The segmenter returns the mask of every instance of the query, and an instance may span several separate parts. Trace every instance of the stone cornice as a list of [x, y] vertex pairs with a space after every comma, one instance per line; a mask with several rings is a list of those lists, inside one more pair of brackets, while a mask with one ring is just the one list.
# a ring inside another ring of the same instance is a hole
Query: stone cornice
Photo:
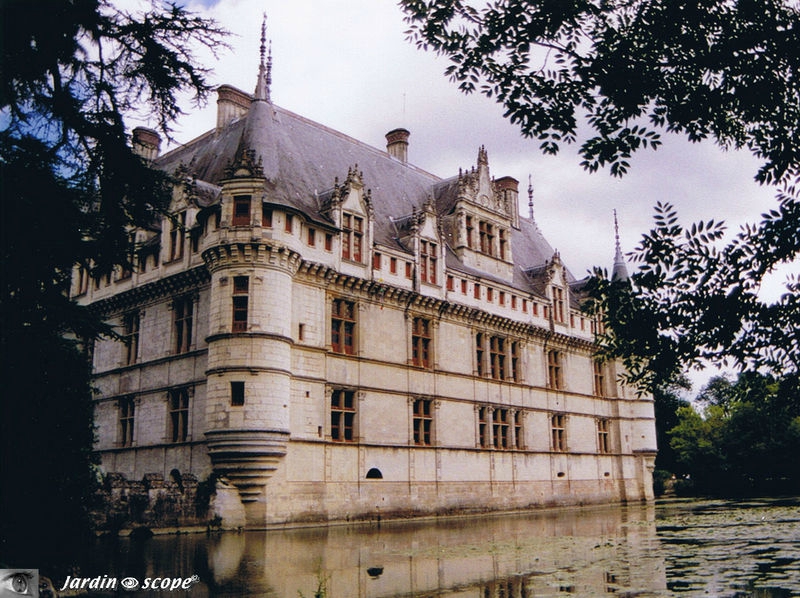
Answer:
[[208, 269], [204, 266], [198, 266], [161, 279], [156, 280], [92, 303], [89, 307], [94, 313], [105, 315], [126, 310], [165, 297], [170, 297], [191, 291], [210, 282], [210, 275]]

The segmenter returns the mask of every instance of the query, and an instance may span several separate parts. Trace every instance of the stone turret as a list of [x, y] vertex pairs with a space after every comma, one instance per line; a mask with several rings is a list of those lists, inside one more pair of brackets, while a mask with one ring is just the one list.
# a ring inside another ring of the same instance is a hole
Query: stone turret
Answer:
[[220, 227], [207, 236], [203, 246], [203, 258], [211, 274], [211, 299], [208, 349], [206, 433], [209, 453], [215, 471], [225, 476], [238, 488], [250, 525], [262, 525], [266, 516], [264, 486], [285, 455], [289, 437], [292, 279], [300, 263], [300, 256], [279, 241], [263, 238], [261, 230], [266, 178], [258, 151], [264, 150], [257, 142], [261, 135], [269, 135], [269, 119], [262, 113], [269, 109], [263, 51], [256, 92], [252, 99], [236, 157], [225, 170], [225, 178], [220, 181], [222, 189]]

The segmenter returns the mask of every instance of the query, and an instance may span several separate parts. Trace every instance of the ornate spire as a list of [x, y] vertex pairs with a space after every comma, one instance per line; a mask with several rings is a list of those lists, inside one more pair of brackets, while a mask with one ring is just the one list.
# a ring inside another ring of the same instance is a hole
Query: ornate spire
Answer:
[[532, 185], [532, 177], [530, 173], [529, 175], [528, 196], [529, 200], [528, 204], [529, 208], [529, 219], [534, 222], [533, 195], [534, 189]]
[[614, 216], [615, 238], [615, 255], [612, 276], [612, 280], [627, 280], [629, 277], [625, 260], [621, 248], [619, 232], [619, 227], [616, 208], [613, 212]]
[[267, 17], [265, 12], [262, 19], [261, 33], [260, 56], [258, 79], [254, 95], [254, 100], [261, 100], [271, 102], [270, 95], [272, 58], [271, 45], [271, 40], [269, 46], [269, 52], [267, 56], [266, 31], [266, 23]]

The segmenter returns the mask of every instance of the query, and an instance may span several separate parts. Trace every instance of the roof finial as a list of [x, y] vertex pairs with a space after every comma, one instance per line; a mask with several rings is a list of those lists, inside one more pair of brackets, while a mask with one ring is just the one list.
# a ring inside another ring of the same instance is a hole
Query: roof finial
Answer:
[[612, 276], [612, 280], [627, 280], [629, 277], [625, 260], [622, 253], [619, 232], [619, 227], [616, 209], [613, 209], [615, 233], [615, 255]]
[[532, 183], [532, 176], [533, 175], [529, 174], [529, 178], [528, 195], [529, 200], [528, 204], [529, 208], [529, 217], [532, 222], [534, 220], [533, 199], [533, 195], [534, 189]]
[[256, 100], [261, 100], [270, 101], [271, 71], [272, 60], [271, 51], [271, 41], [269, 47], [269, 53], [267, 56], [266, 31], [266, 26], [267, 16], [264, 12], [261, 29], [260, 57], [258, 79], [254, 96]]

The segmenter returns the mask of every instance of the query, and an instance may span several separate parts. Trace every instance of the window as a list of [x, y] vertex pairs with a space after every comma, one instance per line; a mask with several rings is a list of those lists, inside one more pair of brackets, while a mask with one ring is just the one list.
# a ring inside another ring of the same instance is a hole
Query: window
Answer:
[[502, 337], [492, 336], [490, 339], [490, 360], [491, 376], [492, 378], [501, 380], [505, 379], [505, 358], [505, 341]]
[[90, 276], [87, 268], [83, 266], [79, 266], [77, 270], [76, 295], [82, 295], [88, 293], [89, 280]]
[[609, 420], [605, 419], [601, 419], [597, 421], [598, 439], [598, 452], [601, 453], [606, 454], [610, 452], [609, 434]]
[[499, 305], [504, 306], [505, 306], [506, 302], [506, 296], [504, 291], [499, 291], [499, 296], [498, 301]]
[[331, 347], [333, 352], [351, 355], [355, 354], [354, 338], [355, 328], [355, 303], [342, 299], [333, 299], [332, 304], [331, 331]]
[[135, 232], [130, 232], [128, 236], [128, 249], [126, 259], [126, 263], [121, 266], [120, 274], [118, 280], [126, 280], [131, 278], [136, 257], [135, 252]]
[[511, 308], [514, 310], [518, 309], [517, 308], [517, 297], [514, 295], [512, 295], [511, 298]]
[[249, 277], [245, 276], [236, 276], [233, 280], [233, 299], [232, 332], [246, 332], [248, 324], [249, 281]]
[[481, 290], [480, 285], [479, 283], [475, 283], [473, 289], [474, 293], [474, 298], [479, 299], [481, 298]]
[[486, 294], [487, 299], [488, 303], [493, 301], [493, 297], [494, 291], [491, 287], [487, 287]]
[[446, 287], [447, 291], [451, 291], [450, 292], [454, 291], [455, 287], [454, 277], [450, 275], [447, 276]]
[[352, 260], [358, 262], [362, 262], [363, 224], [363, 218], [348, 214], [343, 214], [342, 237], [342, 258]]
[[511, 379], [515, 382], [521, 382], [520, 365], [520, 345], [518, 341], [511, 341], [510, 346], [511, 369], [510, 371]]
[[559, 287], [553, 287], [553, 317], [556, 322], [565, 323], [565, 311], [564, 290]]
[[269, 228], [273, 227], [273, 210], [266, 205], [262, 203], [262, 227]]
[[315, 229], [311, 228], [308, 228], [307, 233], [307, 243], [310, 247], [314, 247], [316, 244], [316, 233]]
[[412, 265], [410, 262], [405, 262], [405, 277], [409, 279], [411, 279], [413, 274]]
[[520, 411], [516, 411], [514, 414], [514, 447], [520, 449], [524, 448], [523, 436], [522, 431], [522, 421], [523, 413]]
[[552, 446], [552, 450], [558, 452], [566, 451], [566, 435], [565, 424], [566, 416], [562, 414], [553, 414], [551, 418]]
[[522, 310], [523, 312], [527, 312], [528, 310], [528, 303], [527, 299], [523, 299], [522, 302]]
[[355, 438], [354, 433], [354, 427], [356, 410], [354, 401], [355, 397], [355, 391], [337, 389], [332, 392], [331, 399], [331, 440], [339, 442], [354, 442]]
[[135, 409], [135, 399], [131, 397], [120, 398], [119, 405], [120, 441], [120, 445], [124, 447], [129, 447], [133, 445], [134, 439]]
[[470, 249], [474, 247], [474, 230], [472, 218], [471, 216], [466, 216], [466, 235], [467, 245]]
[[293, 231], [293, 216], [290, 214], [286, 214], [284, 224], [285, 224], [284, 231], [291, 234]]
[[432, 284], [436, 284], [437, 280], [436, 272], [437, 264], [437, 244], [422, 240], [420, 243], [420, 254], [421, 276], [422, 281]]
[[189, 397], [189, 388], [182, 388], [169, 391], [170, 438], [172, 443], [185, 442], [188, 438]]
[[507, 246], [506, 231], [504, 230], [499, 230], [499, 258], [505, 260], [506, 258], [507, 250]]
[[556, 350], [551, 350], [547, 352], [548, 370], [548, 387], [557, 390], [562, 389], [563, 385], [561, 367], [561, 353]]
[[382, 257], [380, 253], [376, 252], [373, 255], [373, 269], [375, 270], [379, 270], [381, 269], [381, 265]]
[[510, 448], [510, 443], [509, 430], [510, 426], [509, 419], [509, 409], [495, 409], [493, 413], [493, 447], [499, 449], [506, 449]]
[[184, 233], [186, 221], [186, 212], [180, 212], [170, 219], [169, 245], [168, 252], [168, 261], [175, 261], [183, 258], [184, 250]]
[[173, 306], [174, 316], [175, 342], [175, 352], [179, 354], [189, 351], [192, 342], [193, 328], [193, 299], [190, 297], [175, 299]]
[[251, 218], [251, 196], [234, 196], [232, 224], [234, 226], [249, 226]]
[[199, 227], [195, 227], [190, 230], [190, 245], [192, 253], [196, 253], [199, 251], [201, 234], [202, 234], [202, 229]]
[[390, 273], [393, 274], [397, 274], [397, 258], [391, 257], [390, 260]]
[[476, 362], [477, 366], [476, 370], [478, 376], [483, 376], [485, 372], [484, 359], [484, 333], [477, 333], [475, 338], [476, 340]]
[[605, 397], [605, 376], [603, 363], [597, 361], [593, 361], [594, 387], [594, 394], [599, 397]]
[[245, 402], [245, 381], [230, 381], [230, 388], [231, 406], [243, 406]]
[[330, 233], [326, 233], [325, 236], [325, 250], [328, 251], [332, 251], [333, 247], [333, 235]]
[[462, 279], [461, 282], [461, 293], [465, 295], [467, 294], [468, 287], [468, 283], [467, 280]]
[[432, 408], [432, 401], [427, 399], [415, 399], [413, 405], [413, 441], [415, 445], [428, 446], [432, 445], [432, 427], [433, 423]]
[[492, 225], [483, 221], [479, 221], [479, 229], [480, 251], [485, 254], [490, 256], [494, 255], [494, 229]]
[[123, 331], [122, 336], [126, 346], [125, 355], [125, 365], [135, 364], [137, 360], [139, 340], [140, 316], [138, 312], [127, 313], [123, 318]]
[[423, 318], [415, 317], [412, 324], [412, 362], [414, 366], [426, 368], [430, 368], [432, 364], [430, 356], [431, 333], [430, 329], [431, 325], [429, 320]]
[[489, 407], [480, 407], [478, 410], [478, 438], [479, 446], [483, 448], [489, 448], [490, 444], [489, 436], [490, 432], [489, 425]]

